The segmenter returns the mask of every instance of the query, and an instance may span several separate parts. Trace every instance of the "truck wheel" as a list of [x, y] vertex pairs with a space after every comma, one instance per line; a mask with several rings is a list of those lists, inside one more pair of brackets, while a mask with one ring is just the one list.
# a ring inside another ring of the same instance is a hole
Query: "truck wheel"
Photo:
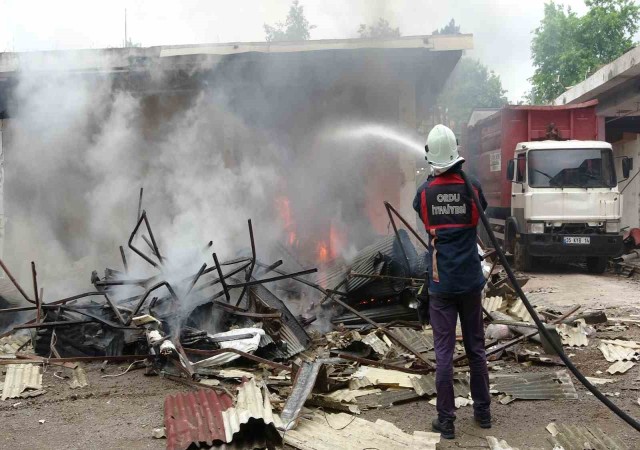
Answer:
[[607, 267], [608, 261], [608, 257], [587, 257], [586, 262], [588, 272], [595, 274], [600, 274], [604, 273]]
[[516, 270], [525, 272], [531, 270], [533, 261], [531, 256], [525, 246], [519, 242], [516, 242], [514, 246], [514, 263]]

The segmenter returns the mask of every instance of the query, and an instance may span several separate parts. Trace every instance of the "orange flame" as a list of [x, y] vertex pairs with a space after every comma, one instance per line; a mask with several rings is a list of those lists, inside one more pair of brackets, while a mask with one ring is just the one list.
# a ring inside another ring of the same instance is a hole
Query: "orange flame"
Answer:
[[326, 242], [322, 241], [318, 243], [316, 247], [317, 259], [319, 263], [325, 263], [328, 261], [329, 257], [329, 250], [327, 245]]

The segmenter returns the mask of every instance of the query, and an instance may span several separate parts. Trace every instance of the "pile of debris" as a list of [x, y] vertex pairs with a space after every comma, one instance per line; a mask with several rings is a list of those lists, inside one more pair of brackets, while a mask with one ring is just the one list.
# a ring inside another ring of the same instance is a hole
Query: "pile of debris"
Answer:
[[623, 240], [624, 246], [624, 254], [618, 258], [614, 258], [614, 266], [615, 272], [626, 277], [631, 277], [640, 278], [640, 228], [633, 228], [626, 232]]
[[[0, 261], [16, 292], [32, 305], [0, 309], [0, 314], [26, 312], [36, 316], [0, 336], [0, 357], [7, 366], [2, 399], [42, 395], [42, 365], [58, 366], [72, 389], [88, 386], [82, 362], [131, 362], [126, 371], [138, 368], [193, 387], [193, 391], [165, 397], [164, 427], [153, 434], [167, 439], [167, 449], [185, 449], [193, 446], [218, 448], [276, 448], [284, 442], [302, 450], [333, 448], [435, 449], [440, 434], [423, 432], [406, 433], [390, 423], [380, 420], [375, 423], [356, 417], [364, 411], [417, 400], [435, 401], [433, 333], [417, 321], [415, 293], [424, 282], [427, 253], [418, 253], [406, 231], [396, 226], [395, 217], [426, 248], [423, 238], [389, 204], [385, 204], [395, 233], [362, 250], [350, 263], [329, 265], [313, 282], [304, 277], [317, 269], [288, 273], [278, 268], [283, 262], [264, 263], [257, 259], [251, 220], [249, 226], [251, 254], [223, 262], [213, 253], [211, 266], [204, 264], [194, 273], [177, 278], [156, 242], [146, 213], [142, 210], [127, 247], [157, 272], [146, 278], [131, 278], [124, 248], [120, 247], [123, 270], [107, 269], [104, 276], [91, 275], [95, 290], [44, 304], [33, 266], [34, 297], [29, 296]], [[499, 373], [495, 361], [501, 358], [530, 364], [563, 365], [557, 357], [523, 347], [524, 342], [539, 339], [533, 321], [515, 295], [492, 251], [479, 250], [484, 258], [483, 269], [488, 281], [483, 305], [488, 323], [486, 349], [492, 363], [491, 388], [502, 405], [517, 400], [577, 399], [577, 392], [567, 371], [557, 367], [529, 373]], [[586, 346], [595, 314], [577, 315], [577, 307], [565, 312], [538, 309], [558, 338], [566, 346]], [[295, 295], [283, 299], [265, 285], [280, 282], [315, 291], [317, 299], [302, 316], [292, 312]], [[458, 344], [454, 358], [456, 407], [472, 404], [464, 348]], [[640, 352], [640, 348], [615, 341], [601, 341], [605, 358], [628, 363]], [[328, 317], [331, 331], [321, 333], [313, 322], [319, 317]], [[350, 448], [349, 443], [356, 433], [360, 440]]]

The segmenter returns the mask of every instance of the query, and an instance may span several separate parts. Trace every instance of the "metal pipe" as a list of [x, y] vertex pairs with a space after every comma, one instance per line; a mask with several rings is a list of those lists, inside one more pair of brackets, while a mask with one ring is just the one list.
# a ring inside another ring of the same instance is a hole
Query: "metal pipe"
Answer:
[[385, 201], [384, 204], [388, 211], [392, 211], [401, 221], [407, 228], [425, 248], [428, 249], [428, 245], [422, 238], [415, 230], [400, 214], [390, 203]]
[[11, 281], [25, 299], [26, 300], [30, 303], [35, 304], [35, 301], [31, 300], [11, 273], [1, 258], [0, 260], [0, 266], [7, 275]]
[[[376, 361], [342, 353], [335, 351], [337, 357], [356, 362], [369, 366], [380, 367], [401, 372], [413, 374], [423, 374], [428, 373], [433, 371], [433, 369], [415, 369], [407, 368], [402, 366], [398, 366], [380, 361]], [[334, 353], [333, 349], [330, 353]]]
[[173, 289], [169, 283], [165, 281], [161, 281], [163, 282], [158, 283], [147, 290], [138, 302], [131, 315], [126, 323], [126, 326], [130, 324], [134, 316], [136, 316], [141, 308], [145, 301], [152, 292], [161, 287], [165, 286], [169, 292], [175, 302], [178, 302], [179, 300]]
[[143, 191], [143, 187], [141, 187], [140, 190], [138, 207], [137, 216], [137, 220], [141, 220], [140, 219], [142, 208], [142, 203]]
[[66, 326], [82, 324], [91, 323], [96, 322], [93, 320], [71, 320], [67, 321], [56, 321], [46, 322], [27, 324], [18, 325], [13, 328], [15, 330], [21, 329], [40, 328], [48, 328], [62, 326]]
[[[256, 249], [251, 219], [248, 219], [248, 223], [250, 239], [251, 249], [252, 255], [251, 264], [248, 271], [245, 275], [245, 282], [249, 282], [252, 276], [253, 272], [256, 262]], [[240, 304], [246, 292], [248, 287], [244, 286], [240, 294], [236, 303], [236, 307]]]
[[188, 296], [192, 290], [195, 285], [198, 281], [204, 272], [208, 264], [204, 263], [203, 264], [193, 279], [186, 293], [186, 296]]
[[[283, 260], [278, 260], [272, 264], [263, 268], [263, 270], [259, 272], [261, 275], [265, 275], [283, 264]], [[258, 274], [258, 272], [256, 272], [256, 277]]]
[[[234, 269], [228, 273], [224, 275], [225, 279], [230, 277], [244, 270], [248, 267], [250, 263], [243, 264], [244, 265]], [[219, 282], [220, 282], [220, 278], [215, 278], [217, 279], [212, 280], [197, 288], [196, 291], [197, 292], [201, 291], [209, 287], [213, 286]], [[205, 270], [205, 274], [210, 270], [217, 270], [215, 266], [212, 267]]]
[[141, 237], [145, 242], [154, 255], [160, 259], [162, 258], [156, 253], [152, 243], [151, 242], [147, 236], [143, 234]]
[[295, 276], [306, 275], [306, 274], [315, 273], [318, 271], [317, 268], [313, 268], [287, 275], [283, 275], [266, 279], [257, 280], [241, 283], [229, 285], [228, 286], [229, 289], [243, 287], [248, 287], [256, 285], [260, 285], [265, 283], [278, 281], [291, 278]]
[[350, 272], [349, 275], [350, 277], [363, 278], [377, 279], [386, 280], [384, 279], [393, 280], [408, 281], [422, 283], [426, 280], [425, 279], [415, 278], [400, 277], [381, 275], [365, 274]]
[[399, 232], [391, 211], [387, 207], [387, 211], [393, 230], [402, 253], [405, 260], [406, 266], [407, 274], [411, 274], [411, 265], [406, 251], [403, 243], [399, 234]]
[[125, 274], [128, 274], [128, 266], [127, 262], [126, 257], [123, 246], [119, 246], [120, 251], [124, 269]]
[[217, 257], [217, 255], [214, 251], [213, 256], [214, 263], [217, 271], [218, 272], [219, 280], [223, 289], [224, 295], [227, 301], [227, 303], [230, 303], [230, 296], [225, 279], [224, 274], [223, 276], [222, 270]]
[[[326, 290], [317, 284], [296, 276], [293, 276], [292, 279], [322, 292], [323, 294], [328, 295]], [[261, 267], [277, 273], [283, 275], [287, 275], [287, 272], [273, 268], [261, 262], [257, 261], [256, 264]], [[264, 274], [268, 273], [266, 270]]]
[[36, 308], [36, 323], [39, 323], [41, 319], [41, 306], [40, 297], [38, 291], [37, 278], [37, 274], [34, 260], [31, 262], [32, 274], [33, 284], [35, 300]]
[[132, 250], [142, 258], [154, 267], [159, 268], [159, 264], [154, 261], [133, 245], [133, 241], [135, 236], [146, 217], [146, 212], [142, 211], [137, 223], [132, 232], [128, 241], [128, 247]]

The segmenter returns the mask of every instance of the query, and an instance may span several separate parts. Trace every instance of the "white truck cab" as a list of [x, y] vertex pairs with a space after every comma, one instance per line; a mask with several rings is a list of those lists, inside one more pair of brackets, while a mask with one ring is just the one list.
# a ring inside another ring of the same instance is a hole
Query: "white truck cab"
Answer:
[[[612, 147], [609, 143], [600, 141], [556, 140], [522, 142], [517, 144], [513, 160], [508, 162], [507, 177], [512, 182], [511, 214], [505, 228], [505, 237], [512, 245], [516, 267], [521, 270], [529, 270], [535, 258], [564, 256], [585, 258], [589, 272], [602, 273], [606, 268], [608, 258], [618, 256], [622, 251], [622, 237], [620, 233], [620, 221], [622, 214], [622, 198], [618, 191]], [[628, 177], [631, 161], [623, 160], [624, 177]]]

